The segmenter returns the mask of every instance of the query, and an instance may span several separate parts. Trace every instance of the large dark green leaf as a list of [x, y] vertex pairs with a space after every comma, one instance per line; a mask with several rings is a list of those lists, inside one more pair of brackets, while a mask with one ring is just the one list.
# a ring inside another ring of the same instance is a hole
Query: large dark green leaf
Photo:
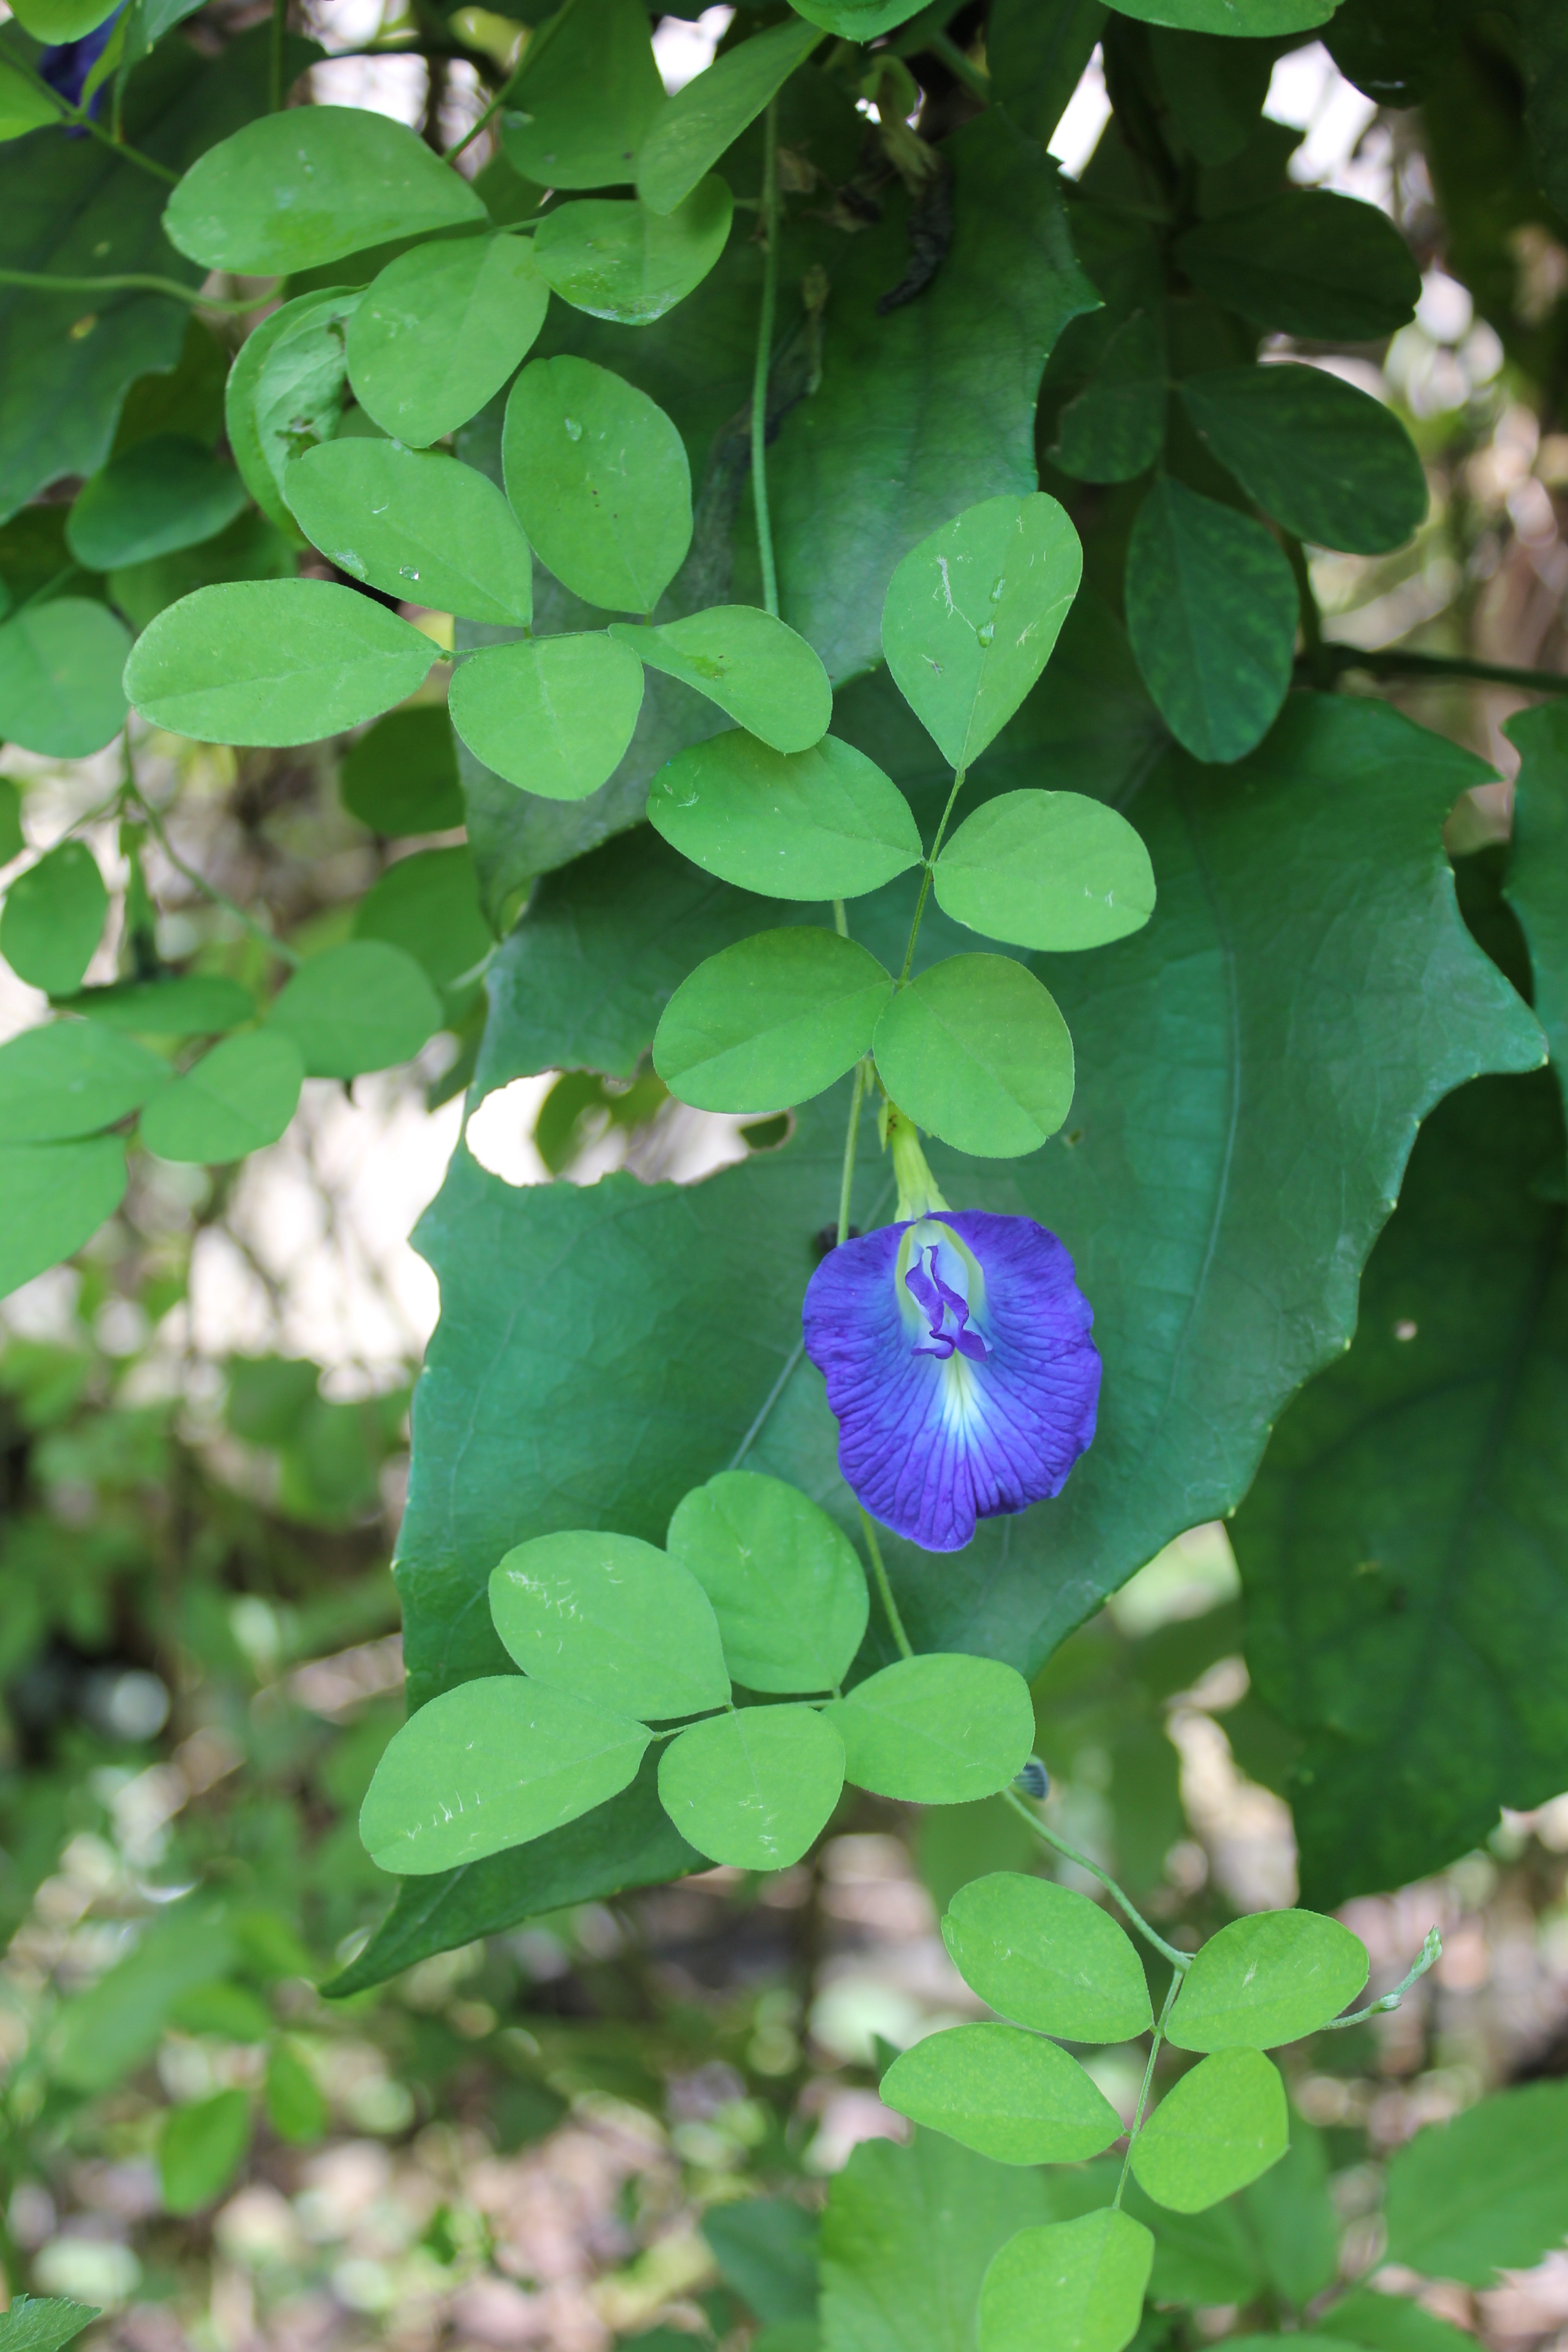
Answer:
[[[0, 286], [0, 518], [13, 513], [42, 487], [66, 474], [92, 474], [108, 458], [123, 394], [138, 375], [173, 369], [180, 356], [188, 313], [184, 304], [161, 296], [123, 290], [95, 297]], [[156, 176], [115, 156], [104, 142], [45, 127], [0, 149], [0, 265], [11, 269], [73, 277], [146, 272], [195, 286], [203, 273], [171, 247], [159, 226], [169, 186]], [[243, 37], [211, 64], [181, 39], [163, 45], [130, 79], [125, 112], [126, 139], [176, 169], [266, 106], [268, 30], [263, 26]], [[300, 41], [293, 72], [319, 53]]]
[[523, 1847], [511, 1849], [440, 1874], [403, 1880], [392, 1907], [369, 1943], [324, 1990], [335, 1997], [345, 1997], [393, 1976], [427, 1956], [504, 1929], [527, 1917], [633, 1886], [654, 1883], [704, 1867], [706, 1860], [681, 1838], [658, 1799], [657, 1776], [659, 1750], [646, 1757], [636, 1781], [608, 1802]]
[[1529, 944], [1537, 1012], [1544, 1028], [1560, 1083], [1568, 1094], [1568, 705], [1546, 702], [1510, 719], [1506, 730], [1521, 755], [1506, 895], [1516, 911]]
[[1265, 1703], [1309, 1739], [1292, 1790], [1306, 1901], [1324, 1905], [1426, 1874], [1485, 1839], [1501, 1805], [1531, 1808], [1568, 1783], [1568, 1504], [1559, 1473], [1568, 1395], [1568, 1253], [1564, 1253], [1563, 1128], [1555, 1087], [1544, 1075], [1479, 1082], [1440, 1107], [1418, 1138], [1400, 1204], [1363, 1275], [1361, 1326], [1349, 1355], [1317, 1380], [1283, 1421], [1234, 1530], [1247, 1595], [1248, 1659]]
[[[1156, 868], [1160, 902], [1146, 929], [1089, 958], [1037, 958], [1079, 1045], [1079, 1092], [1060, 1139], [1006, 1171], [936, 1153], [950, 1200], [1037, 1215], [1067, 1240], [1095, 1311], [1106, 1370], [1099, 1437], [1058, 1502], [986, 1524], [966, 1552], [936, 1559], [895, 1543], [892, 1568], [916, 1642], [1037, 1664], [1101, 1598], [1181, 1528], [1232, 1508], [1250, 1480], [1271, 1423], [1294, 1388], [1341, 1349], [1353, 1326], [1358, 1271], [1396, 1191], [1418, 1116], [1479, 1068], [1529, 1067], [1542, 1050], [1535, 1021], [1459, 924], [1439, 834], [1451, 801], [1481, 772], [1472, 758], [1373, 703], [1302, 698], [1247, 763], [1216, 774], [1172, 754], [1131, 807]], [[794, 1141], [689, 1191], [615, 1176], [590, 1189], [512, 1190], [460, 1153], [418, 1236], [441, 1279], [444, 1312], [416, 1402], [416, 1460], [400, 1555], [410, 1668], [418, 1695], [502, 1664], [483, 1602], [484, 1580], [510, 1543], [550, 1528], [600, 1525], [658, 1540], [680, 1494], [731, 1461], [776, 1394], [744, 1458], [846, 1512], [820, 1381], [799, 1359], [799, 1298], [837, 1201], [846, 1087], [803, 1112]], [[647, 918], [617, 971], [605, 933], [584, 929], [595, 877], [557, 886], [549, 945], [521, 937], [508, 965], [530, 1028], [522, 1066], [583, 1057], [594, 1020], [624, 1059], [649, 1040], [672, 960], [658, 940], [658, 867], [649, 853]], [[736, 898], [699, 878], [670, 908], [692, 962], [721, 938]], [[884, 958], [898, 951], [915, 884], [906, 877], [856, 907], [855, 932]], [[889, 1213], [889, 1187], [867, 1120], [854, 1212], [862, 1226]], [[921, 948], [948, 952], [963, 935], [928, 914]], [[502, 1011], [486, 1056], [492, 1080], [510, 1074]], [[538, 1005], [568, 1007], [552, 1054]], [[584, 992], [584, 938], [591, 941], [597, 1001]]]

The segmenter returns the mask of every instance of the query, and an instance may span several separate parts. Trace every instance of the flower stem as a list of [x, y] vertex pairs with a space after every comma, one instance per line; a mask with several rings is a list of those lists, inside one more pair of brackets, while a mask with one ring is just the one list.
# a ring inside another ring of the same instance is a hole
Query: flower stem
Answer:
[[967, 769], [961, 767], [955, 771], [953, 782], [929, 856], [924, 860], [921, 887], [899, 983], [900, 987], [908, 982], [917, 939], [931, 887], [935, 862], [941, 849], [949, 820], [966, 777]]
[[868, 1063], [863, 1056], [856, 1066], [843, 1159], [838, 1213], [835, 1246], [841, 1245], [847, 1236], [858, 1135]]
[[897, 1646], [902, 1657], [908, 1659], [914, 1655], [893, 1596], [881, 1555], [874, 1522], [861, 1505], [860, 1513], [878, 1590]]
[[763, 123], [764, 158], [761, 218], [763, 244], [763, 278], [753, 375], [751, 429], [752, 478], [764, 604], [769, 614], [779, 615], [776, 571], [770, 518], [765, 457], [767, 396], [777, 295], [778, 236], [777, 93], [766, 108]]
[[1128, 2134], [1128, 2145], [1112, 2204], [1112, 2210], [1120, 2210], [1130, 2171], [1132, 2150], [1142, 2122], [1159, 2050], [1163, 2042], [1170, 2011], [1183, 1979], [1184, 1970], [1176, 1969], [1161, 2013], [1153, 2029], [1149, 2056], [1133, 2118]]
[[1053, 1849], [1097, 1879], [1106, 1888], [1130, 1922], [1183, 1975], [1192, 1964], [1194, 1955], [1181, 1951], [1162, 1938], [1132, 1905], [1129, 1897], [1107, 1872], [1068, 1844], [1052, 1831], [1034, 1810], [1010, 1788], [1002, 1791], [1008, 1803]]

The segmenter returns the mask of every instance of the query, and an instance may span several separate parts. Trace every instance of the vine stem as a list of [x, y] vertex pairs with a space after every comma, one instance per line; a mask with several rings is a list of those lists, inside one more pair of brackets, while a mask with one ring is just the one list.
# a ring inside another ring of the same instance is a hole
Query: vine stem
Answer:
[[1089, 1873], [1103, 1885], [1131, 1923], [1175, 1969], [1179, 1978], [1191, 1967], [1194, 1956], [1178, 1949], [1161, 1937], [1138, 1911], [1120, 1885], [1106, 1871], [1062, 1840], [1010, 1787], [1001, 1792], [1016, 1811], [1058, 1853]]
[[1503, 685], [1535, 692], [1568, 694], [1568, 673], [1523, 668], [1462, 656], [1448, 656], [1395, 648], [1384, 651], [1366, 651], [1330, 641], [1321, 646], [1317, 657], [1328, 673], [1334, 676], [1356, 668], [1374, 677], [1468, 681]]
[[1150, 2053], [1128, 2138], [1128, 2145], [1112, 2204], [1112, 2210], [1120, 2210], [1130, 2171], [1133, 2147], [1142, 2126], [1159, 2050], [1163, 2041], [1168, 2018], [1183, 1979], [1184, 1970], [1178, 1967], [1174, 1972], [1161, 2014], [1153, 2028]]
[[[84, 109], [67, 100], [18, 57], [13, 55], [6, 58], [11, 69], [20, 72], [34, 89], [47, 97], [66, 121], [85, 131], [117, 154], [171, 185], [177, 184], [182, 174], [113, 136]], [[20, 282], [12, 278], [5, 282]]]
[[763, 278], [753, 374], [751, 428], [752, 478], [764, 604], [770, 615], [779, 615], [776, 571], [769, 507], [765, 452], [767, 396], [777, 295], [778, 238], [777, 93], [766, 108], [763, 123], [764, 160], [761, 217], [763, 238]]
[[163, 852], [177, 871], [212, 903], [225, 910], [282, 962], [296, 969], [303, 960], [300, 953], [256, 921], [239, 905], [185, 862], [173, 845], [158, 812], [144, 795], [132, 772], [128, 736], [125, 744], [126, 791], [136, 801]]
[[843, 1159], [837, 1222], [835, 1246], [841, 1245], [847, 1236], [858, 1144], [858, 1137], [866, 1082], [867, 1060], [862, 1056], [856, 1066]]
[[918, 936], [931, 887], [935, 861], [940, 852], [951, 815], [966, 777], [966, 768], [961, 767], [955, 770], [953, 782], [930, 854], [924, 861], [921, 887], [899, 983], [900, 987], [908, 982]]
[[510, 85], [509, 80], [496, 94], [470, 128], [462, 137], [443, 152], [441, 161], [452, 165], [456, 161], [487, 127], [505, 101]]
[[145, 290], [182, 301], [192, 307], [222, 312], [245, 313], [262, 308], [271, 297], [266, 291], [242, 299], [207, 297], [198, 290], [161, 277], [139, 273], [76, 278], [0, 268], [0, 284], [31, 288], [40, 290], [89, 294], [121, 290]]
[[880, 1550], [874, 1522], [861, 1505], [860, 1513], [878, 1590], [897, 1646], [903, 1659], [911, 1658], [914, 1654], [894, 1600]]

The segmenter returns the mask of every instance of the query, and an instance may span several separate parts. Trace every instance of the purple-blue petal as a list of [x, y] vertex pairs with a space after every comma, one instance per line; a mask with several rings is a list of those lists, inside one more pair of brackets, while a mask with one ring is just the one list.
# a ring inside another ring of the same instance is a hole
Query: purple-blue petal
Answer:
[[[898, 1263], [908, 1223], [894, 1224], [839, 1245], [822, 1262], [806, 1290], [803, 1317], [805, 1349], [826, 1378], [829, 1403], [839, 1423], [839, 1466], [863, 1506], [882, 1524], [929, 1550], [959, 1550], [973, 1538], [977, 1518], [1013, 1511], [1058, 1494], [1094, 1433], [1100, 1373], [1089, 1306], [1077, 1286], [1071, 1257], [1059, 1239], [1028, 1218], [943, 1210], [921, 1222], [923, 1227], [945, 1227], [969, 1252], [984, 1280], [968, 1305], [927, 1260], [899, 1281]], [[944, 1355], [933, 1350], [945, 1324]]]

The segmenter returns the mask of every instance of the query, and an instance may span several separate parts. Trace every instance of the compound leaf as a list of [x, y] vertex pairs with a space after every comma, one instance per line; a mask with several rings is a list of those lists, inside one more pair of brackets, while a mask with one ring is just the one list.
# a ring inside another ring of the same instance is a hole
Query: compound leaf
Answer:
[[467, 656], [454, 677], [448, 692], [452, 723], [468, 748], [498, 777], [537, 796], [558, 801], [580, 801], [598, 789], [616, 767], [635, 730], [644, 695], [643, 668], [631, 651], [605, 633], [583, 633], [490, 646]]
[[805, 927], [758, 933], [710, 958], [682, 983], [666, 1008], [654, 1040], [654, 1067], [679, 1098], [700, 1108], [755, 1114], [792, 1106], [822, 1092], [865, 1054], [893, 985], [883, 966], [867, 949], [832, 931]]
[[1256, 2179], [1284, 2155], [1289, 2136], [1284, 2085], [1276, 2066], [1253, 2048], [1226, 2048], [1205, 2059], [1169, 2091], [1132, 2142], [1131, 2169], [1143, 2190], [1161, 2206], [1186, 2214], [1203, 2210]]
[[792, 755], [775, 751], [752, 735], [735, 729], [689, 747], [658, 772], [648, 793], [648, 820], [670, 845], [707, 872], [744, 889], [805, 901], [857, 897], [879, 887], [921, 858], [921, 835], [904, 795], [867, 755], [831, 735]]
[[916, 1125], [977, 1157], [1012, 1158], [1034, 1151], [1063, 1124], [1074, 1097], [1073, 1042], [1056, 1003], [1040, 981], [1012, 958], [969, 953], [933, 965], [898, 992], [877, 1023], [874, 1044], [878, 1070], [891, 1097]]
[[353, 438], [321, 445], [288, 467], [284, 492], [300, 528], [339, 570], [373, 587], [415, 604], [499, 625], [529, 625], [532, 616], [532, 563], [528, 543], [506, 499], [486, 477], [454, 458], [384, 441]]
[[1370, 1962], [1359, 1938], [1337, 1921], [1312, 1911], [1287, 1910], [1255, 1914], [1230, 1923], [1206, 1942], [1184, 1977], [1166, 2035], [1177, 2048], [1203, 2052], [1272, 2048], [1294, 2042], [1327, 2024], [1352, 2001], [1365, 1983]]
[[980, 2301], [979, 2352], [1030, 2352], [1045, 2339], [1055, 2352], [1120, 2352], [1133, 2336], [1141, 2317], [1155, 2243], [1149, 2231], [1124, 2212], [1107, 2210], [1023, 2231], [999, 2252], [986, 2272]]

